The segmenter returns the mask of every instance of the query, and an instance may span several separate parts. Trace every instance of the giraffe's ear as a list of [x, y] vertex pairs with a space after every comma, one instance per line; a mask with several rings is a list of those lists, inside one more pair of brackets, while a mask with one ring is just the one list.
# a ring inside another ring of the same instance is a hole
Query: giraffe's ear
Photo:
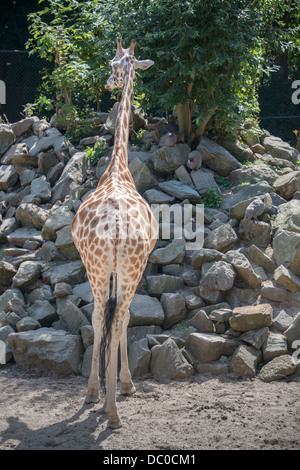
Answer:
[[135, 60], [135, 69], [141, 68], [141, 69], [145, 70], [152, 66], [155, 63], [151, 60]]

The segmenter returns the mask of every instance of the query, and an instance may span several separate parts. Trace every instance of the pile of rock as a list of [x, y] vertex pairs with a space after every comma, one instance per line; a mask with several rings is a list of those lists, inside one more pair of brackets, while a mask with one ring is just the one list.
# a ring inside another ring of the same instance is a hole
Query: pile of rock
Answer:
[[[219, 144], [203, 136], [194, 152], [187, 144], [178, 142], [174, 126], [158, 118], [150, 118], [134, 108], [132, 123], [134, 132], [143, 127], [144, 150], [131, 145], [129, 151], [129, 168], [138, 190], [150, 204], [183, 205], [190, 202], [194, 207], [210, 194], [211, 188], [222, 199], [219, 207], [204, 211], [204, 247], [193, 251], [186, 249], [186, 240], [173, 238], [172, 231], [168, 237], [159, 239], [152, 253], [130, 308], [130, 322], [128, 332], [129, 365], [134, 377], [150, 373], [158, 378], [184, 378], [196, 373], [218, 374], [232, 372], [245, 377], [259, 376], [263, 380], [273, 380], [298, 372], [295, 359], [300, 337], [300, 174], [297, 164], [299, 157], [298, 151], [268, 133], [243, 135], [244, 143], [223, 141]], [[0, 230], [1, 255], [0, 268], [0, 343], [6, 345], [6, 361], [13, 360], [65, 374], [78, 373], [89, 376], [93, 343], [91, 320], [93, 309], [93, 297], [86, 273], [72, 239], [71, 226], [74, 215], [84, 200], [96, 187], [108, 164], [114, 136], [116, 110], [115, 106], [111, 113], [97, 116], [94, 129], [76, 147], [57, 129], [44, 120], [31, 117], [10, 125], [0, 125], [0, 206], [2, 220]], [[265, 211], [259, 218], [259, 223], [244, 219], [246, 209], [253, 199], [267, 193]], [[101, 139], [111, 146], [95, 167], [87, 160], [86, 147], [96, 145]], [[245, 159], [253, 164], [241, 166]]]

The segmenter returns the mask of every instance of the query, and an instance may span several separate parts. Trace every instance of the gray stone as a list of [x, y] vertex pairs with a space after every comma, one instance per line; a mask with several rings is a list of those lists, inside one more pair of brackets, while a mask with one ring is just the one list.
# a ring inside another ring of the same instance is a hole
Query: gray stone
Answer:
[[51, 197], [51, 190], [50, 183], [47, 181], [45, 176], [44, 175], [39, 178], [35, 178], [31, 183], [31, 194], [35, 195], [35, 196], [39, 197], [42, 202], [46, 202], [50, 201]]
[[137, 191], [141, 194], [148, 190], [157, 185], [156, 179], [147, 166], [137, 157], [130, 162], [128, 167], [130, 171], [134, 181]]
[[4, 260], [3, 260], [1, 261], [0, 262], [0, 284], [4, 286], [10, 286], [13, 278], [16, 275], [17, 271], [14, 266], [10, 263]]
[[198, 362], [194, 364], [193, 365], [196, 372], [198, 374], [203, 375], [201, 374], [221, 375], [226, 374], [229, 372], [229, 368], [227, 363], [219, 361], [210, 361], [212, 362], [202, 363]]
[[300, 289], [300, 279], [291, 271], [287, 268], [282, 265], [280, 265], [274, 272], [274, 279], [276, 283], [285, 288], [291, 292], [295, 293], [296, 292]]
[[222, 308], [220, 309], [214, 309], [209, 315], [209, 319], [213, 321], [220, 322], [228, 322], [230, 318], [232, 315], [232, 309]]
[[[60, 282], [55, 285], [54, 291], [54, 295], [58, 298], [63, 298], [71, 294], [72, 294], [73, 290], [71, 285], [64, 282]], [[75, 295], [79, 295], [77, 294], [75, 293]], [[77, 287], [79, 286], [74, 286]]]
[[171, 327], [182, 320], [186, 318], [186, 310], [185, 299], [181, 294], [177, 293], [163, 293], [160, 300], [164, 313], [164, 320], [162, 326], [165, 330]]
[[35, 177], [36, 175], [34, 170], [29, 169], [25, 169], [20, 173], [19, 177], [22, 188], [24, 188], [27, 186], [29, 186]]
[[295, 164], [299, 158], [299, 152], [288, 144], [288, 143], [283, 141], [278, 137], [273, 136], [269, 136], [264, 138], [263, 145], [267, 152], [274, 156], [272, 157], [285, 159], [294, 163]]
[[204, 310], [199, 310], [191, 319], [186, 322], [187, 326], [191, 326], [195, 328], [197, 332], [204, 333], [213, 333], [216, 331], [213, 323], [209, 317], [207, 315]]
[[151, 353], [150, 370], [153, 375], [158, 379], [185, 379], [190, 377], [193, 375], [194, 371], [193, 367], [186, 360], [173, 339], [171, 337], [161, 345], [157, 345], [152, 348]]
[[230, 289], [233, 285], [236, 275], [234, 270], [228, 262], [222, 261], [216, 261], [212, 266], [202, 278], [200, 282], [200, 286], [205, 289], [212, 290], [217, 290], [226, 291]]
[[179, 180], [180, 181], [184, 184], [188, 185], [186, 186], [194, 187], [194, 184], [192, 180], [190, 175], [186, 169], [185, 166], [182, 165], [176, 169], [175, 172], [175, 173]]
[[258, 183], [254, 184], [242, 186], [239, 188], [234, 188], [239, 190], [230, 195], [223, 199], [221, 203], [221, 210], [230, 210], [231, 207], [242, 201], [248, 200], [257, 196], [260, 196], [264, 194], [274, 192], [272, 187], [265, 181], [263, 181]]
[[171, 174], [175, 172], [178, 167], [187, 163], [188, 157], [190, 150], [189, 146], [187, 144], [179, 143], [172, 147], [166, 146], [160, 148], [153, 153], [151, 157], [155, 171], [162, 173]]
[[288, 299], [286, 298], [288, 297], [286, 289], [278, 287], [271, 285], [267, 285], [269, 286], [263, 286], [261, 290], [261, 296], [271, 301], [278, 302], [283, 302]]
[[[259, 248], [255, 245], [251, 245], [248, 250], [248, 254], [251, 261], [256, 264], [264, 268], [264, 270], [270, 273], [274, 272], [276, 266], [273, 260], [268, 256]], [[274, 249], [274, 255], [276, 259], [276, 253]], [[273, 240], [273, 247], [274, 245], [274, 238]], [[299, 241], [300, 243], [300, 239], [299, 237]]]
[[35, 204], [31, 204], [23, 203], [17, 208], [15, 216], [22, 226], [26, 226], [33, 227], [39, 230], [43, 227], [46, 221], [48, 216], [48, 212]]
[[56, 246], [60, 251], [66, 259], [72, 260], [79, 259], [80, 257], [79, 253], [74, 243], [74, 242], [71, 230], [71, 225], [66, 225], [56, 232], [56, 236], [57, 236], [55, 243]]
[[15, 135], [10, 125], [2, 124], [0, 126], [0, 155], [3, 155], [7, 150], [15, 141]]
[[144, 338], [137, 341], [131, 343], [128, 349], [128, 363], [130, 372], [132, 377], [140, 377], [148, 373], [149, 373], [150, 367], [151, 352], [148, 346], [148, 338]]
[[64, 201], [65, 197], [71, 193], [71, 190], [81, 185], [85, 181], [87, 174], [86, 172], [87, 168], [87, 154], [84, 152], [76, 152], [69, 161], [65, 167], [60, 177], [53, 187], [52, 192], [52, 197], [51, 202], [54, 203], [58, 200]]
[[26, 316], [22, 318], [17, 322], [16, 327], [17, 332], [29, 331], [39, 329], [37, 328], [41, 328], [41, 324], [36, 320], [35, 319], [30, 317], [31, 316]]
[[206, 303], [211, 304], [217, 304], [222, 302], [225, 301], [225, 291], [221, 291], [214, 289], [209, 289], [206, 287], [200, 284], [199, 291], [200, 296]]
[[281, 332], [283, 332], [287, 330], [291, 325], [293, 321], [293, 317], [292, 317], [289, 315], [283, 310], [281, 310], [278, 315], [274, 318], [273, 322], [273, 326], [278, 330]]
[[28, 310], [29, 315], [35, 320], [39, 322], [42, 327], [49, 327], [51, 326], [53, 322], [57, 320], [57, 315], [54, 307], [50, 303], [48, 300], [36, 300], [33, 304]]
[[51, 328], [39, 328], [41, 329], [18, 333], [13, 333], [9, 335], [8, 341], [12, 348], [14, 358], [16, 362], [31, 367], [35, 367], [63, 375], [79, 374], [81, 370], [83, 348], [80, 336], [68, 334], [64, 331]]
[[92, 326], [93, 325], [83, 325], [80, 329], [80, 331], [84, 347], [86, 349], [91, 345], [94, 343], [94, 330]]
[[188, 265], [181, 270], [179, 270], [180, 274], [180, 275], [184, 281], [185, 284], [191, 287], [194, 287], [199, 286], [200, 281], [201, 277], [201, 273], [199, 269]]
[[274, 257], [278, 266], [282, 264], [291, 270], [295, 275], [300, 276], [300, 233], [297, 233], [286, 230], [279, 229], [274, 236], [272, 246], [273, 244]]
[[300, 200], [292, 200], [287, 203], [279, 206], [277, 215], [276, 219], [274, 223], [274, 230], [280, 229], [298, 233], [300, 233]]
[[178, 199], [183, 200], [187, 199], [192, 202], [199, 203], [201, 202], [201, 197], [199, 193], [194, 189], [186, 185], [179, 181], [173, 180], [162, 182], [158, 184], [159, 189], [168, 194]]
[[31, 156], [36, 156], [41, 152], [46, 151], [52, 147], [57, 139], [61, 134], [57, 131], [57, 133], [47, 136], [42, 137], [39, 139], [37, 139], [29, 149], [29, 152]]
[[51, 152], [42, 152], [38, 154], [38, 166], [39, 170], [43, 175], [47, 175], [49, 171], [59, 163], [59, 161], [58, 157]]
[[289, 348], [290, 347], [292, 347], [294, 341], [298, 341], [300, 338], [300, 311], [294, 318], [292, 322], [288, 328], [284, 330], [284, 335], [287, 339]]
[[271, 238], [271, 227], [268, 223], [260, 221], [257, 223], [251, 220], [241, 220], [238, 231], [239, 237], [244, 241], [250, 244], [254, 244], [260, 247], [264, 248], [268, 246], [270, 242]]
[[287, 200], [291, 199], [293, 196], [295, 192], [300, 190], [300, 174], [299, 170], [295, 171], [292, 171], [277, 178], [273, 185], [274, 190], [283, 198]]
[[61, 229], [66, 226], [70, 226], [72, 223], [75, 214], [71, 212], [67, 206], [61, 206], [52, 210], [49, 215], [43, 227], [42, 233], [42, 237], [47, 240], [55, 241], [57, 236], [57, 232]]
[[39, 277], [41, 272], [41, 265], [39, 262], [29, 261], [24, 261], [19, 267], [17, 272], [13, 278], [13, 285], [23, 290], [27, 290]]
[[238, 241], [238, 237], [233, 229], [230, 224], [224, 224], [214, 230], [205, 238], [204, 243], [204, 248], [214, 249], [218, 251], [227, 251]]
[[53, 286], [58, 283], [63, 282], [68, 283], [72, 285], [80, 284], [84, 280], [85, 270], [83, 265], [80, 260], [75, 260], [77, 261], [73, 261], [57, 265], [51, 267], [43, 273], [43, 281]]
[[203, 249], [195, 250], [193, 253], [191, 259], [191, 265], [196, 268], [200, 268], [205, 262], [216, 261], [220, 260], [223, 257], [223, 253], [220, 252], [214, 249], [202, 248]]
[[28, 117], [21, 120], [11, 124], [11, 128], [13, 131], [16, 137], [18, 137], [31, 130], [32, 126], [35, 121], [35, 117]]
[[0, 168], [0, 190], [7, 191], [7, 190], [15, 185], [18, 179], [18, 174], [15, 169], [13, 165], [1, 165]]
[[184, 281], [180, 277], [176, 276], [172, 276], [163, 274], [164, 275], [159, 275], [147, 276], [147, 291], [151, 294], [159, 296], [165, 292], [176, 292], [184, 287]]
[[207, 333], [193, 333], [189, 335], [186, 343], [186, 347], [197, 360], [201, 362], [208, 362], [213, 361], [218, 359], [222, 356], [232, 355], [237, 347], [240, 345], [239, 341], [233, 338]]
[[287, 354], [287, 340], [282, 334], [270, 332], [264, 343], [262, 349], [263, 357], [263, 361], [266, 363], [270, 361], [275, 357], [285, 354]]
[[215, 189], [218, 195], [221, 195], [220, 189], [215, 180], [212, 171], [205, 169], [201, 169], [197, 170], [193, 170], [191, 173], [191, 177], [195, 187], [198, 192], [204, 197], [208, 195], [210, 189]]
[[259, 374], [258, 373], [258, 378], [265, 382], [269, 382], [281, 379], [294, 373], [296, 369], [296, 364], [293, 358], [289, 355], [282, 355], [277, 357], [276, 357], [265, 365], [262, 368]]
[[61, 325], [68, 331], [73, 334], [79, 334], [80, 330], [82, 326], [89, 325], [89, 322], [85, 316], [82, 312], [74, 303], [67, 299], [67, 301], [64, 308], [61, 312], [59, 317]]
[[254, 377], [256, 374], [256, 368], [261, 359], [262, 355], [260, 351], [250, 346], [240, 345], [235, 351], [231, 359], [230, 367], [232, 371], [240, 376], [245, 377]]
[[129, 150], [128, 153], [128, 162], [130, 162], [136, 158], [137, 156], [142, 162], [146, 163], [151, 157], [151, 153], [149, 152], [141, 151]]
[[239, 336], [239, 339], [251, 345], [255, 348], [259, 350], [260, 349], [267, 338], [269, 333], [269, 328], [267, 327], [263, 327], [257, 329], [251, 330], [244, 333]]
[[267, 181], [271, 186], [278, 177], [277, 173], [273, 170], [266, 164], [258, 164], [256, 165], [252, 165], [247, 167], [243, 167], [238, 169], [231, 172], [228, 179], [232, 184], [237, 185], [245, 183], [254, 184], [258, 183], [262, 181]]
[[171, 204], [174, 202], [175, 198], [161, 191], [154, 189], [148, 189], [148, 190], [144, 192], [143, 197], [151, 204]]
[[164, 318], [164, 312], [162, 306], [157, 298], [139, 294], [135, 294], [129, 308], [130, 314], [130, 319], [129, 326], [156, 325], [162, 325]]
[[241, 167], [241, 165], [231, 153], [227, 150], [215, 142], [210, 140], [205, 137], [201, 137], [197, 150], [201, 154], [203, 163], [205, 163], [206, 166], [215, 171], [222, 176], [228, 176], [231, 171]]
[[83, 283], [75, 286], [73, 288], [73, 294], [81, 298], [86, 304], [93, 302], [94, 299], [93, 294], [89, 281], [87, 281]]
[[2, 221], [1, 225], [0, 226], [0, 243], [6, 243], [7, 241], [7, 235], [9, 235], [13, 232], [19, 227], [18, 223], [15, 218], [16, 217], [11, 217]]
[[273, 309], [271, 305], [267, 304], [261, 304], [259, 305], [251, 306], [237, 307], [233, 309], [233, 314], [229, 320], [230, 326], [234, 329], [240, 331], [247, 331], [272, 325], [273, 317]]
[[185, 245], [184, 241], [179, 239], [175, 239], [169, 244], [163, 248], [159, 248], [153, 251], [149, 259], [151, 263], [155, 264], [166, 265], [176, 263], [181, 263], [184, 257], [185, 251]]
[[259, 276], [255, 273], [248, 259], [240, 252], [231, 250], [226, 253], [225, 256], [226, 261], [232, 265], [237, 274], [237, 276], [252, 288], [256, 288], [257, 286], [261, 284], [261, 280]]

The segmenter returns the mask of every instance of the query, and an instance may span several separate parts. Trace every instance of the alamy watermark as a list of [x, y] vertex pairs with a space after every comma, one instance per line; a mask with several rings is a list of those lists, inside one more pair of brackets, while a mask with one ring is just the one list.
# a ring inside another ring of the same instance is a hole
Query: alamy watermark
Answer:
[[[101, 213], [100, 222], [96, 228], [96, 232], [99, 237], [104, 237], [112, 240], [141, 239], [154, 240], [157, 238], [168, 240], [173, 239], [184, 239], [186, 243], [186, 250], [197, 250], [203, 247], [204, 239], [204, 205], [200, 204], [186, 204], [182, 205], [178, 204], [169, 205], [165, 204], [151, 204], [150, 206], [153, 216], [151, 214], [148, 207], [138, 201], [133, 202], [128, 205], [126, 200], [121, 200], [117, 202], [108, 198], [104, 205], [101, 205]], [[157, 222], [159, 229], [157, 234]]]
[[6, 86], [4, 81], [0, 80], [0, 104], [6, 104]]
[[0, 364], [6, 364], [6, 345], [4, 341], [0, 340]]
[[293, 90], [294, 88], [295, 90], [292, 94], [292, 95], [291, 99], [293, 104], [297, 105], [300, 104], [300, 80], [294, 80], [291, 86]]
[[295, 350], [292, 355], [293, 358], [296, 364], [299, 364], [300, 362], [300, 340], [294, 340], [291, 347], [293, 348], [291, 349], [295, 349]]

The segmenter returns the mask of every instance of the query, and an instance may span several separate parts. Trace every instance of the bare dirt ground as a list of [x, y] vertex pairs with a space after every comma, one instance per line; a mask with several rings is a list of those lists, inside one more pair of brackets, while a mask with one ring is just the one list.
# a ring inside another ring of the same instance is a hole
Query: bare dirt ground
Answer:
[[151, 378], [135, 381], [137, 392], [129, 397], [117, 396], [118, 409], [123, 425], [117, 430], [108, 430], [106, 416], [101, 413], [101, 403], [87, 406], [84, 401], [88, 380], [82, 376], [62, 377], [32, 369], [27, 369], [15, 364], [0, 365], [0, 450], [74, 450], [179, 450], [300, 450], [300, 377], [289, 378], [267, 384], [257, 379], [242, 380], [233, 375], [214, 377], [209, 375], [195, 376], [189, 381], [171, 381], [167, 383], [160, 383]]

